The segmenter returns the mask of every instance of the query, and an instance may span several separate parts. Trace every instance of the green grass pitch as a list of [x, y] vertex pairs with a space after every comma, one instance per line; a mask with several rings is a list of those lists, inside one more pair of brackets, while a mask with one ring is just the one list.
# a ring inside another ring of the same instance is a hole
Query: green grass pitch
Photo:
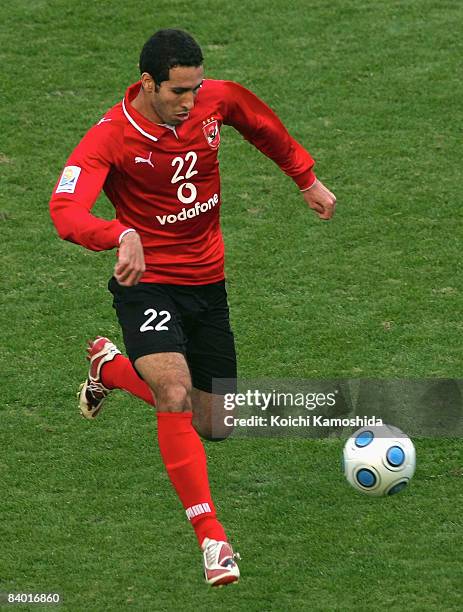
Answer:
[[[447, 0], [313, 0], [212, 2], [208, 0], [109, 1], [15, 0], [0, 7], [2, 110], [0, 115], [1, 345], [2, 400], [0, 410], [0, 592], [59, 592], [63, 611], [177, 611], [210, 610], [280, 611], [463, 610], [462, 529], [463, 463], [461, 439], [416, 439], [418, 468], [410, 490], [394, 498], [374, 500], [354, 493], [338, 470], [343, 440], [239, 439], [207, 445], [211, 484], [220, 514], [241, 560], [242, 579], [237, 586], [212, 591], [202, 583], [201, 560], [193, 533], [168, 482], [156, 446], [155, 419], [150, 408], [124, 394], [114, 392], [101, 419], [89, 424], [78, 417], [74, 392], [85, 374], [85, 339], [102, 332], [122, 344], [106, 283], [112, 271], [114, 253], [95, 254], [57, 239], [46, 206], [65, 159], [83, 134], [137, 77], [138, 52], [145, 39], [159, 27], [181, 27], [194, 33], [204, 50], [208, 76], [237, 80], [265, 99], [317, 160], [317, 175], [338, 195], [338, 212], [332, 223], [321, 223], [305, 206], [291, 181], [228, 127], [222, 133], [223, 220], [231, 307], [242, 377], [315, 378], [462, 377], [461, 179], [463, 100], [461, 72], [463, 6]], [[111, 208], [102, 197], [95, 212], [111, 216]], [[38, 605], [15, 609], [46, 609]]]

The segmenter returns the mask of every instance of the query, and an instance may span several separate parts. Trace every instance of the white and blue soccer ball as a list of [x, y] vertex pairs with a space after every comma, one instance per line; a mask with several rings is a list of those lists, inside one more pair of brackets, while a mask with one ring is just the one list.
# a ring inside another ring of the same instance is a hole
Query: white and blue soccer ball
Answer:
[[416, 454], [414, 445], [410, 438], [398, 428], [390, 425], [363, 427], [352, 434], [345, 444], [343, 452], [343, 470], [348, 481], [356, 490], [371, 496], [383, 496], [396, 494], [406, 488], [414, 474], [416, 465]]

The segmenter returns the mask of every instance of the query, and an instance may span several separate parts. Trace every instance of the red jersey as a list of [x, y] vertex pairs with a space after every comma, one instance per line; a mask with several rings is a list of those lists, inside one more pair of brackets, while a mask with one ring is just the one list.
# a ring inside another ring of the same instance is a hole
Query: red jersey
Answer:
[[[250, 91], [234, 82], [213, 80], [205, 80], [187, 120], [175, 127], [155, 124], [136, 111], [131, 102], [140, 92], [141, 82], [129, 87], [123, 101], [115, 105], [84, 137], [69, 158], [53, 193], [50, 204], [51, 216], [60, 236], [92, 250], [108, 250], [118, 246], [121, 234], [128, 229], [134, 229], [140, 234], [147, 268], [141, 282], [153, 282], [190, 285], [212, 283], [224, 279], [224, 248], [219, 219], [221, 202], [218, 154], [221, 124], [231, 125], [291, 177], [302, 191], [316, 180], [312, 168], [314, 161], [308, 152], [292, 138], [274, 112]], [[117, 218], [109, 221], [93, 216], [90, 212], [102, 188], [114, 206]]]

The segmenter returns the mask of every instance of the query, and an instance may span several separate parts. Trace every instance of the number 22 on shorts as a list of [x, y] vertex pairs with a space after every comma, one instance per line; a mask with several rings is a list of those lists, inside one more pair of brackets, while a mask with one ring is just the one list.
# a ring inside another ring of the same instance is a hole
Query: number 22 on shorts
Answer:
[[[144, 315], [148, 317], [144, 323], [140, 327], [140, 332], [157, 331], [168, 331], [169, 327], [165, 324], [171, 320], [171, 315], [167, 310], [163, 310], [158, 313], [158, 311], [154, 309], [150, 308], [144, 311]], [[152, 324], [158, 319], [159, 319], [155, 325]]]

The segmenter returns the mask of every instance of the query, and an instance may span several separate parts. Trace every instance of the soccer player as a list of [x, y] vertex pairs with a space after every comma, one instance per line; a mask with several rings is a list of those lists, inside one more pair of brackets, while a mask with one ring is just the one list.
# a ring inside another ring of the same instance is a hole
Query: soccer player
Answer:
[[[336, 197], [314, 176], [312, 156], [291, 137], [279, 119], [257, 96], [235, 82], [204, 79], [203, 58], [199, 44], [185, 31], [168, 29], [156, 32], [144, 45], [140, 58], [141, 80], [128, 87], [123, 100], [114, 106], [91, 128], [71, 154], [56, 185], [50, 203], [52, 218], [60, 237], [95, 251], [118, 248], [117, 260], [109, 286], [123, 335], [129, 360], [106, 338], [99, 337], [89, 345], [90, 371], [79, 396], [82, 415], [94, 418], [111, 388], [122, 388], [156, 406], [159, 448], [163, 462], [202, 548], [205, 578], [213, 586], [237, 581], [240, 574], [231, 545], [217, 516], [209, 488], [205, 451], [198, 432], [205, 438], [213, 437], [213, 379], [236, 379], [236, 360], [224, 279], [224, 249], [219, 220], [221, 202], [218, 157], [221, 125], [231, 125], [295, 181], [306, 203], [323, 219], [329, 220], [334, 212]], [[90, 212], [102, 188], [115, 208], [115, 220], [102, 220]]]

